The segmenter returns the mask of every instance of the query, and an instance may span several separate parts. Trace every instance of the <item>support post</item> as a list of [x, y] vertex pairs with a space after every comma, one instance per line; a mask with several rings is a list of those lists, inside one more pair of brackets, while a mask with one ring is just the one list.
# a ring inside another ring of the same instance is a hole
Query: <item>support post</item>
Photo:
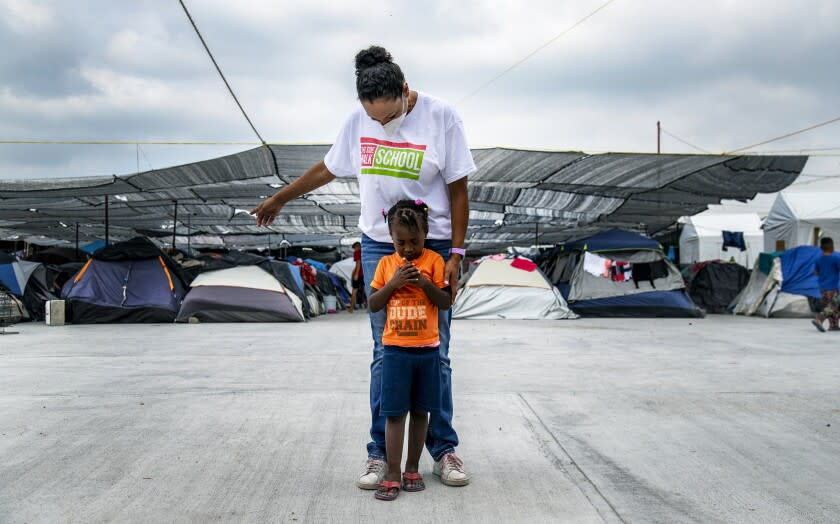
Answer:
[[661, 126], [660, 121], [657, 121], [657, 154], [661, 154]]
[[188, 255], [192, 257], [191, 248], [191, 214], [192, 213], [188, 214], [188, 227], [187, 225], [188, 231]]
[[107, 194], [105, 197], [105, 242], [106, 246], [110, 244], [109, 231], [109, 198]]
[[78, 261], [79, 255], [79, 225], [77, 221], [75, 224], [75, 256]]
[[174, 201], [174, 216], [173, 225], [172, 248], [172, 254], [175, 255], [176, 239], [177, 226], [178, 216], [178, 205], [177, 200]]

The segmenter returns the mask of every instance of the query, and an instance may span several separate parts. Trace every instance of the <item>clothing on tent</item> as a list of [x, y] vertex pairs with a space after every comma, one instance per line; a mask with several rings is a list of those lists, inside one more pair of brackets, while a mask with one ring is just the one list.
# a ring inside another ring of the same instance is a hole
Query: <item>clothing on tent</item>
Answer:
[[608, 259], [588, 252], [584, 252], [584, 264], [583, 269], [588, 273], [600, 277], [609, 277], [610, 273], [611, 261]]
[[532, 272], [537, 269], [537, 265], [533, 262], [527, 259], [518, 257], [511, 262], [511, 266], [515, 268], [529, 272]]
[[722, 231], [723, 243], [722, 249], [726, 252], [729, 247], [739, 248], [742, 252], [747, 250], [743, 232]]
[[645, 281], [650, 283], [651, 287], [656, 288], [654, 281], [660, 278], [664, 278], [669, 275], [668, 266], [664, 260], [659, 260], [659, 261], [648, 263], [636, 263], [634, 266], [633, 279], [637, 289], [639, 286], [639, 282]]
[[611, 263], [610, 274], [611, 280], [615, 282], [629, 282], [633, 277], [633, 267], [630, 262], [622, 261], [615, 261]]

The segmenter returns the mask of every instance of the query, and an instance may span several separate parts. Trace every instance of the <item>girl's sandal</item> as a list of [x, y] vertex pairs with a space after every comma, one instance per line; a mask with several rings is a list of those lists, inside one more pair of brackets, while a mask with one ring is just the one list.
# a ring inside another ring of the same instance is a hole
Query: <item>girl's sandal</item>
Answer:
[[386, 501], [391, 501], [396, 499], [399, 495], [401, 483], [397, 481], [381, 481], [374, 495], [376, 499]]
[[425, 485], [422, 474], [418, 472], [405, 472], [403, 475], [402, 490], [408, 492], [416, 492], [425, 490]]

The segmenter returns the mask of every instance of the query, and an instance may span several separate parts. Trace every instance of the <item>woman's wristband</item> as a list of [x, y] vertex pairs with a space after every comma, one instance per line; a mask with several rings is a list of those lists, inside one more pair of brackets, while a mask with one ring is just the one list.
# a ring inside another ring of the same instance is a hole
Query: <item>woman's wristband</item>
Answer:
[[461, 256], [463, 259], [465, 256], [466, 252], [464, 248], [456, 248], [454, 247], [449, 250], [450, 255], [451, 254], [457, 254]]

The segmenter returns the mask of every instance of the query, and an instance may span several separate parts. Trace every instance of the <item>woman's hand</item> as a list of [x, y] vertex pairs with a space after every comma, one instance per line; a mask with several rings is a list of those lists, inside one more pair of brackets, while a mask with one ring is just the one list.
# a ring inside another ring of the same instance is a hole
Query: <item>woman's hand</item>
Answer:
[[285, 202], [278, 198], [277, 193], [275, 195], [266, 199], [260, 204], [249, 212], [251, 215], [255, 215], [256, 221], [256, 225], [259, 227], [272, 225], [285, 204]]
[[451, 254], [450, 257], [445, 266], [444, 281], [445, 285], [449, 285], [451, 290], [451, 296], [452, 304], [454, 304], [458, 291], [458, 283], [460, 278], [461, 264], [461, 256], [458, 254]]

